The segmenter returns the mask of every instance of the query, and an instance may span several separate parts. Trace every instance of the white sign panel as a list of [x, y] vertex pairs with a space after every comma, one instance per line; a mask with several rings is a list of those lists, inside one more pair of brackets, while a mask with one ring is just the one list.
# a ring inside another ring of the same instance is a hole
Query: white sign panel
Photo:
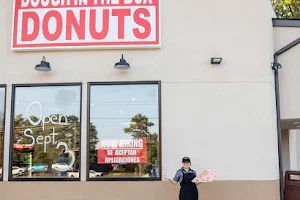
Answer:
[[15, 0], [14, 5], [14, 12], [12, 44], [12, 50], [57, 49], [77, 49], [100, 48], [149, 47], [160, 47], [160, 0]]

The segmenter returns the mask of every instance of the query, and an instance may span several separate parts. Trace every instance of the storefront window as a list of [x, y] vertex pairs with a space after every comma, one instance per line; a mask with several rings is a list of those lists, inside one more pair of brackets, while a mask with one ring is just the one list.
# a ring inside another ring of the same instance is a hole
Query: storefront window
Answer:
[[88, 177], [91, 179], [105, 180], [106, 178], [113, 179], [119, 178], [160, 179], [160, 153], [159, 94], [159, 83], [121, 84], [93, 84], [89, 86], [90, 103], [89, 101], [89, 136], [90, 140], [89, 145], [89, 170]]
[[5, 87], [0, 87], [0, 179], [2, 179], [2, 175], [3, 159], [3, 141], [4, 135], [5, 113]]
[[12, 151], [10, 163], [10, 177], [13, 179], [51, 179], [55, 178], [60, 179], [67, 178], [65, 179], [79, 178], [80, 154], [80, 130], [81, 98], [81, 85], [59, 85], [37, 86], [21, 86], [13, 86], [13, 120]]

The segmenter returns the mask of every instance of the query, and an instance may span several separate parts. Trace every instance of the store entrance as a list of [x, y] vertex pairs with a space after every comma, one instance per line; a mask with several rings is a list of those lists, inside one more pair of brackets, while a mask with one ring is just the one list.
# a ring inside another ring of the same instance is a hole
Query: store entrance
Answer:
[[282, 152], [282, 162], [284, 181], [285, 200], [294, 200], [299, 199], [300, 193], [300, 119], [285, 119], [281, 121], [281, 136], [282, 142], [281, 146]]
[[284, 177], [287, 170], [293, 170], [300, 171], [300, 119], [283, 119], [285, 120], [281, 120], [281, 124], [282, 132], [281, 130], [282, 136], [282, 155], [283, 169]]

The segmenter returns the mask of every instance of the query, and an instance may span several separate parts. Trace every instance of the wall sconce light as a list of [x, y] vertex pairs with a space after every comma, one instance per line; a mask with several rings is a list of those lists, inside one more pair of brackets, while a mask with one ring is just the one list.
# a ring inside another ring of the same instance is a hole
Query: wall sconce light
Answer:
[[41, 63], [36, 65], [35, 68], [35, 70], [45, 72], [51, 71], [50, 64], [49, 62], [46, 62], [46, 60], [44, 56], [43, 57]]
[[122, 53], [122, 59], [121, 57], [120, 62], [115, 63], [114, 68], [119, 69], [129, 69], [130, 67], [129, 63], [126, 62], [126, 60], [124, 60], [123, 55]]
[[211, 64], [220, 64], [222, 62], [222, 58], [220, 57], [213, 57], [215, 58], [211, 58]]
[[273, 70], [277, 69], [281, 69], [282, 67], [280, 63], [272, 63], [272, 68]]

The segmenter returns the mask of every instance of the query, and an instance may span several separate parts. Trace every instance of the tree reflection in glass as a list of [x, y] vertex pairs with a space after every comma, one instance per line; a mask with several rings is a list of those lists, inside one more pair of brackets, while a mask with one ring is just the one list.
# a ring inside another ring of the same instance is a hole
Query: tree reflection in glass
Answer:
[[13, 178], [71, 178], [71, 172], [74, 178], [79, 178], [79, 170], [80, 156], [79, 152], [80, 144], [80, 86], [46, 86], [26, 87], [15, 87], [14, 122], [13, 145], [11, 173]]

